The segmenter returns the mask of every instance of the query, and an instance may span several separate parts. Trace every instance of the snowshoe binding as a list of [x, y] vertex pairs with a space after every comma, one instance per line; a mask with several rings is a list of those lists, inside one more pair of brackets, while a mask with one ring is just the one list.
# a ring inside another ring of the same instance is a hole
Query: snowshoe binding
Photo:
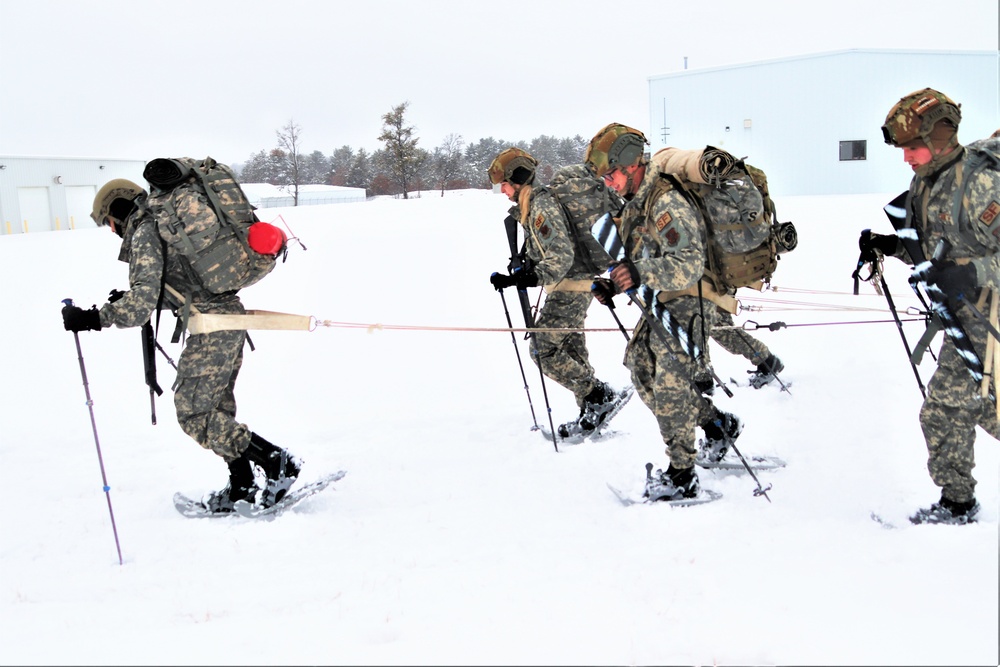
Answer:
[[735, 415], [727, 412], [717, 411], [716, 419], [702, 426], [705, 433], [705, 438], [702, 442], [696, 461], [700, 465], [706, 465], [716, 464], [722, 461], [730, 450], [732, 445], [742, 432], [743, 422]]
[[910, 522], [914, 524], [939, 524], [964, 525], [976, 522], [976, 518], [981, 508], [979, 504], [974, 498], [968, 502], [960, 503], [949, 500], [942, 495], [938, 503], [934, 503], [928, 508], [922, 508], [909, 518]]
[[586, 438], [599, 433], [622, 408], [630, 399], [634, 389], [632, 384], [619, 391], [615, 391], [611, 386], [603, 382], [598, 382], [594, 389], [585, 397], [579, 417], [573, 421], [561, 424], [556, 431], [561, 439], [571, 442], [579, 442]]
[[254, 504], [259, 490], [255, 480], [253, 468], [245, 453], [238, 458], [228, 464], [230, 476], [228, 484], [221, 490], [208, 493], [202, 498], [201, 503], [208, 512], [215, 514], [225, 514], [234, 512], [236, 502], [245, 501]]
[[301, 462], [286, 450], [280, 448], [253, 432], [250, 444], [247, 450], [247, 457], [262, 469], [265, 479], [257, 505], [264, 508], [270, 507], [282, 499], [299, 476], [301, 469]]
[[700, 483], [694, 467], [682, 469], [674, 468], [671, 463], [666, 471], [659, 469], [652, 473], [652, 464], [647, 463], [646, 485], [643, 497], [650, 501], [670, 501], [697, 498], [701, 491]]
[[784, 366], [780, 359], [771, 353], [766, 360], [757, 366], [755, 371], [748, 371], [749, 375], [748, 381], [753, 388], [758, 389], [763, 387], [775, 380], [777, 374], [784, 370]]

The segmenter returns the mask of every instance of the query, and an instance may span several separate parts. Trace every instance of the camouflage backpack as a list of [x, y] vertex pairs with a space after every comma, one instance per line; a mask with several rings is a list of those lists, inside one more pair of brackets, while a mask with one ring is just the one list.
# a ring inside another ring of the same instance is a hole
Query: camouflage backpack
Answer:
[[597, 177], [583, 164], [565, 166], [556, 170], [548, 184], [536, 189], [543, 189], [552, 194], [559, 203], [565, 214], [569, 225], [569, 232], [574, 241], [576, 252], [575, 266], [585, 269], [597, 275], [607, 270], [608, 255], [594, 237], [591, 230], [598, 219], [609, 213], [614, 215], [621, 206], [616, 194], [606, 186], [602, 179]]
[[775, 206], [769, 195], [766, 174], [760, 169], [735, 158], [726, 152], [710, 147], [696, 151], [681, 151], [677, 149], [663, 149], [653, 156], [652, 162], [661, 172], [674, 176], [690, 199], [701, 212], [706, 222], [708, 241], [708, 253], [706, 275], [720, 292], [742, 287], [761, 289], [769, 282], [777, 266], [780, 252], [792, 251], [797, 246], [797, 236], [792, 222], [777, 223]]
[[248, 243], [249, 229], [258, 219], [230, 168], [208, 157], [200, 162], [190, 158], [156, 159], [147, 164], [143, 174], [151, 187], [147, 203], [161, 237], [167, 245], [184, 258], [191, 278], [206, 290], [216, 294], [235, 291], [256, 283], [273, 270], [276, 262], [275, 256], [256, 252]]

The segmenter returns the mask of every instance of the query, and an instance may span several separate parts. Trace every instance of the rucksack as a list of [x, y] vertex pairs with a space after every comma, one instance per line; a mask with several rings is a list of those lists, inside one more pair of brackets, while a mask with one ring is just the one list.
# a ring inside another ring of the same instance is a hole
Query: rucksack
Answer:
[[147, 164], [143, 175], [152, 187], [146, 202], [162, 240], [183, 259], [190, 278], [207, 291], [216, 294], [236, 291], [256, 283], [272, 271], [276, 263], [276, 256], [253, 251], [248, 241], [251, 225], [260, 222], [230, 167], [208, 157], [198, 162], [190, 158], [156, 159]]
[[797, 244], [797, 235], [791, 222], [777, 223], [775, 206], [769, 194], [765, 171], [735, 158], [726, 152], [709, 146], [702, 150], [691, 151], [669, 148], [658, 151], [652, 158], [652, 164], [663, 173], [672, 176], [692, 203], [698, 208], [706, 222], [708, 245], [706, 275], [720, 292], [748, 286], [760, 290], [769, 282], [777, 266], [781, 251], [792, 251]]
[[569, 225], [569, 233], [574, 240], [577, 259], [574, 263], [592, 273], [599, 274], [607, 270], [607, 254], [594, 237], [591, 230], [598, 219], [608, 213], [615, 214], [620, 207], [615, 204], [611, 192], [602, 179], [598, 178], [583, 164], [563, 166], [556, 170], [548, 184], [537, 189], [544, 189], [551, 193], [559, 203], [565, 214]]

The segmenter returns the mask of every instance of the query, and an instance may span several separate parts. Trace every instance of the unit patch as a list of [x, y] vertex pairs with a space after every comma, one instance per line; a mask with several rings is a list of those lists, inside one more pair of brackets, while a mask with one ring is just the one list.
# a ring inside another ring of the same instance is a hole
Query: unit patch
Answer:
[[672, 222], [672, 218], [668, 211], [666, 212], [657, 220], [656, 225], [658, 231], [662, 232], [663, 229]]
[[677, 246], [680, 239], [680, 234], [676, 228], [672, 228], [667, 231], [665, 236], [668, 246], [673, 247]]
[[986, 208], [978, 218], [980, 222], [987, 226], [991, 226], [996, 220], [999, 215], [1000, 217], [1000, 204], [994, 199]]

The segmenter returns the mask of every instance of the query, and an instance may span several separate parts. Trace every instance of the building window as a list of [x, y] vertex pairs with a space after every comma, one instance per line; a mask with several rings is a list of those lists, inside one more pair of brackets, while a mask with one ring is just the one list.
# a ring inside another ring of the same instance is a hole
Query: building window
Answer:
[[840, 161], [862, 160], [866, 160], [866, 140], [857, 140], [853, 141], [840, 141]]

